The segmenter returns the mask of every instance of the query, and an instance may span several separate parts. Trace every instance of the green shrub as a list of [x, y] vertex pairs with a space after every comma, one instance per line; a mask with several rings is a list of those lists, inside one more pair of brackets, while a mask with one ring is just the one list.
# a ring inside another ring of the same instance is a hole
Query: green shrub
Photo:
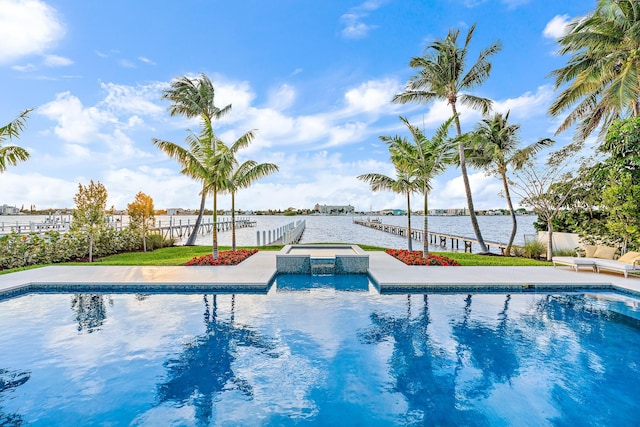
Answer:
[[523, 248], [523, 252], [525, 257], [537, 259], [541, 257], [542, 255], [546, 254], [546, 245], [542, 242], [538, 240], [531, 240], [526, 242]]
[[174, 239], [168, 238], [165, 239], [161, 234], [156, 233], [152, 234], [148, 234], [146, 239], [147, 249], [149, 251], [151, 251], [165, 247], [169, 247], [174, 245], [175, 241]]

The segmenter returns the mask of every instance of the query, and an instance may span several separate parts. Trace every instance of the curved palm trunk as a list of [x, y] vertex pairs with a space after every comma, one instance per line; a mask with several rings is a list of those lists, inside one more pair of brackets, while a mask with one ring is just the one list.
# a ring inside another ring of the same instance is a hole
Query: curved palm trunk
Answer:
[[424, 193], [424, 209], [423, 232], [423, 258], [427, 258], [429, 254], [428, 249], [428, 193], [425, 188]]
[[407, 209], [408, 223], [408, 237], [407, 235], [408, 241], [408, 249], [411, 253], [412, 250], [411, 221], [410, 196], [410, 194], [411, 193], [407, 192], [407, 203], [408, 211]]
[[204, 186], [203, 187], [202, 194], [199, 212], [197, 219], [192, 232], [189, 237], [184, 246], [194, 246], [197, 236], [202, 220], [205, 206], [206, 202], [206, 194]]
[[218, 258], [218, 243], [217, 220], [217, 191], [218, 190], [214, 189], [213, 194], [213, 213], [212, 246], [212, 251], [213, 257], [216, 261]]
[[[477, 241], [480, 247], [480, 253], [488, 253], [486, 245], [481, 234], [474, 208], [470, 186], [467, 172], [465, 155], [464, 150], [464, 146], [461, 141], [458, 145], [461, 171], [466, 194], [468, 208], [472, 226]], [[457, 113], [456, 108], [454, 103], [451, 103], [452, 109], [455, 119], [458, 136], [462, 135], [460, 122]]]
[[232, 228], [232, 251], [236, 252], [236, 234], [235, 213], [235, 192], [231, 192], [231, 206]]
[[510, 237], [507, 246], [505, 250], [505, 256], [511, 256], [511, 249], [516, 235], [517, 229], [517, 220], [510, 195], [506, 174], [502, 171], [503, 188], [504, 186], [505, 195], [512, 220], [512, 229]]

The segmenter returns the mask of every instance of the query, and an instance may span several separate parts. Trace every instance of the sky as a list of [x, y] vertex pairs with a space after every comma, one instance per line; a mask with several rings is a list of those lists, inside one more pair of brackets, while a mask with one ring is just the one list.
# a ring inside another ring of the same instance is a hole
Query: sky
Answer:
[[[408, 65], [411, 58], [422, 55], [429, 44], [446, 36], [450, 29], [460, 29], [462, 41], [471, 25], [477, 25], [470, 47], [469, 63], [475, 62], [480, 50], [499, 40], [503, 49], [491, 59], [493, 66], [490, 78], [472, 93], [492, 99], [497, 112], [510, 111], [510, 121], [521, 125], [520, 138], [524, 145], [545, 137], [555, 138], [556, 149], [571, 141], [571, 131], [553, 136], [562, 118], [551, 118], [546, 112], [557, 94], [550, 72], [565, 65], [568, 59], [557, 54], [556, 39], [562, 35], [568, 22], [595, 10], [596, 0], [253, 0], [233, 1], [211, 0], [153, 1], [0, 0], [0, 126], [10, 122], [27, 108], [33, 108], [17, 144], [29, 150], [32, 158], [0, 174], [0, 204], [40, 209], [71, 208], [79, 185], [99, 180], [109, 190], [108, 206], [124, 210], [140, 190], [152, 197], [156, 208], [198, 208], [200, 184], [180, 174], [180, 166], [151, 143], [154, 138], [185, 144], [185, 138], [199, 129], [199, 122], [168, 114], [169, 103], [160, 97], [172, 79], [204, 73], [214, 82], [217, 107], [231, 106], [231, 112], [213, 125], [217, 135], [229, 145], [248, 130], [255, 130], [255, 141], [237, 157], [278, 164], [280, 171], [237, 193], [235, 207], [245, 210], [312, 208], [315, 204], [352, 205], [358, 211], [406, 208], [404, 197], [388, 192], [374, 192], [356, 177], [367, 172], [394, 175], [386, 146], [379, 136], [409, 135], [398, 117], [404, 116], [430, 136], [451, 114], [446, 102], [398, 105], [390, 101], [417, 71]], [[467, 206], [459, 168], [451, 167], [433, 181], [429, 208], [462, 208]], [[499, 181], [479, 170], [469, 169], [475, 209], [506, 208]], [[472, 131], [482, 118], [479, 112], [461, 109], [462, 131]], [[219, 196], [218, 207], [229, 209], [231, 197]], [[420, 196], [414, 197], [412, 209], [421, 206]]]

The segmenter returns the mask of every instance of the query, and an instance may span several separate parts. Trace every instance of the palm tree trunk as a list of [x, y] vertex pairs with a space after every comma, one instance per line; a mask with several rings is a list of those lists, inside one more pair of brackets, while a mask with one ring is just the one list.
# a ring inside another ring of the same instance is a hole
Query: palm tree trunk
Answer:
[[408, 223], [408, 249], [411, 253], [412, 250], [411, 223], [411, 219], [410, 198], [410, 194], [411, 193], [407, 192], [407, 203], [408, 211], [407, 209]]
[[424, 209], [423, 232], [423, 258], [427, 258], [429, 253], [428, 252], [428, 193], [425, 188], [424, 193]]
[[231, 192], [231, 206], [232, 228], [232, 251], [236, 252], [236, 234], [235, 213], [235, 192]]
[[505, 194], [507, 200], [508, 206], [512, 220], [512, 229], [510, 237], [507, 246], [505, 250], [505, 256], [511, 256], [511, 250], [517, 231], [517, 220], [510, 195], [506, 173], [501, 172]]
[[192, 231], [185, 245], [186, 246], [194, 246], [196, 239], [202, 220], [206, 201], [206, 193], [203, 185], [202, 194], [199, 213], [196, 222]]
[[214, 260], [218, 260], [218, 244], [217, 221], [217, 191], [218, 190], [214, 189], [213, 194], [213, 222], [212, 237], [213, 235], [212, 242], [212, 251]]
[[[464, 150], [464, 145], [461, 141], [458, 146], [460, 162], [460, 166], [467, 199], [467, 203], [472, 226], [476, 239], [480, 247], [480, 253], [487, 253], [488, 251], [482, 236], [477, 220], [473, 203], [469, 180], [468, 177], [466, 165], [466, 160]], [[455, 103], [451, 103], [452, 109], [455, 119], [458, 136], [462, 135], [460, 122], [456, 110]]]

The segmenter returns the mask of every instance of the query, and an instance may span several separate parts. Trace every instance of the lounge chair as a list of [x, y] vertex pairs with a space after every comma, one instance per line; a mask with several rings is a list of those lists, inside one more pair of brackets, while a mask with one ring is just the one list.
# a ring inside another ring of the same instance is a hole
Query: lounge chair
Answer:
[[596, 261], [595, 267], [598, 274], [601, 270], [617, 272], [622, 272], [627, 279], [629, 272], [640, 272], [640, 252], [628, 252], [616, 260], [612, 260], [600, 259]]
[[602, 270], [607, 271], [622, 272], [627, 279], [629, 272], [640, 272], [640, 252], [629, 252], [617, 259], [614, 260], [616, 248], [601, 245], [595, 246], [585, 245], [584, 249], [586, 257], [581, 257], [579, 253], [577, 257], [562, 256], [552, 257], [554, 268], [557, 264], [566, 265], [578, 271], [580, 267], [589, 267], [598, 273]]

